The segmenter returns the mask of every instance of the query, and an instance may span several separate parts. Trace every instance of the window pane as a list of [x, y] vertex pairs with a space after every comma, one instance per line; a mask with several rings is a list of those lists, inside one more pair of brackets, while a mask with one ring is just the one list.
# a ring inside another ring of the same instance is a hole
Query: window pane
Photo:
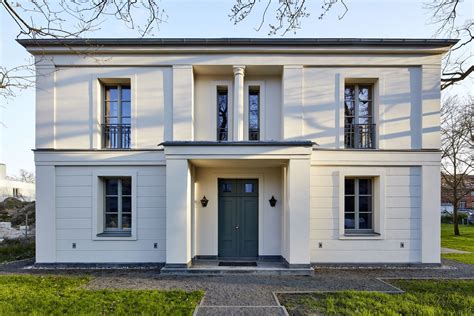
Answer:
[[355, 199], [354, 197], [346, 196], [345, 199], [345, 203], [344, 207], [345, 212], [354, 212], [355, 210], [354, 204]]
[[106, 116], [109, 117], [118, 117], [119, 113], [118, 106], [118, 102], [112, 101], [107, 101], [106, 104]]
[[125, 229], [130, 229], [131, 227], [131, 214], [125, 214], [123, 215], [122, 216], [122, 228]]
[[355, 179], [345, 179], [345, 194], [347, 195], [351, 195], [355, 194]]
[[217, 107], [218, 115], [217, 119], [218, 135], [218, 140], [227, 140], [228, 138], [227, 134], [228, 124], [228, 93], [227, 88], [217, 88]]
[[131, 201], [131, 197], [122, 197], [122, 212], [127, 213], [132, 211]]
[[121, 97], [122, 101], [131, 101], [131, 91], [130, 86], [122, 86], [122, 93]]
[[122, 178], [122, 195], [131, 195], [131, 178]]
[[355, 227], [355, 222], [354, 217], [355, 219], [355, 214], [353, 213], [346, 213], [345, 216], [345, 229], [354, 229]]
[[122, 101], [122, 117], [131, 117], [131, 102], [127, 101]]
[[359, 229], [372, 229], [372, 214], [370, 213], [359, 213]]
[[360, 196], [359, 199], [359, 212], [372, 212], [372, 197], [370, 196]]
[[371, 90], [370, 86], [359, 86], [359, 101], [362, 102], [366, 102], [371, 100]]
[[345, 89], [345, 115], [348, 116], [355, 116], [355, 91], [354, 86], [346, 86]]
[[108, 228], [118, 228], [118, 215], [116, 214], [106, 214], [105, 223], [105, 227]]
[[118, 99], [118, 88], [115, 86], [110, 86], [106, 87], [106, 97], [105, 95], [106, 100], [111, 101], [117, 101]]
[[372, 180], [370, 179], [359, 179], [359, 193], [362, 194], [372, 194]]
[[117, 213], [118, 211], [118, 198], [116, 197], [106, 197], [106, 204], [105, 209], [107, 213]]
[[105, 184], [106, 182], [106, 195], [117, 195], [118, 193], [118, 179], [106, 179]]
[[259, 127], [259, 116], [260, 102], [259, 89], [257, 88], [251, 88], [249, 91], [249, 128], [252, 129], [258, 129]]
[[222, 189], [223, 192], [232, 192], [232, 185], [229, 183], [224, 183]]
[[244, 187], [245, 193], [253, 193], [254, 191], [254, 185], [251, 183], [246, 183]]

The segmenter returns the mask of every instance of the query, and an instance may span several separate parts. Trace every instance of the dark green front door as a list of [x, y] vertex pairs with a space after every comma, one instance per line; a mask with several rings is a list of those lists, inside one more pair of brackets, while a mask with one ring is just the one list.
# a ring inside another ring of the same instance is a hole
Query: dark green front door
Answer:
[[254, 258], [258, 256], [258, 179], [219, 179], [218, 184], [219, 188], [218, 207], [218, 255], [222, 258]]

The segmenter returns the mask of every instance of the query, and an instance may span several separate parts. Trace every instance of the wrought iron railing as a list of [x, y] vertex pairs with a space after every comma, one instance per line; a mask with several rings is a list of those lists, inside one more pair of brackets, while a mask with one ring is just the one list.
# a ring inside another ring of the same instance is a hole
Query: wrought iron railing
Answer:
[[220, 141], [227, 141], [228, 139], [228, 128], [217, 128], [217, 140]]
[[260, 135], [259, 133], [259, 129], [257, 128], [249, 128], [249, 140], [252, 141], [258, 141], [260, 139], [259, 135]]
[[368, 149], [375, 149], [375, 124], [345, 124], [345, 132], [344, 136], [345, 144], [345, 148]]
[[121, 149], [125, 149], [130, 148], [131, 140], [131, 124], [102, 124], [103, 148]]

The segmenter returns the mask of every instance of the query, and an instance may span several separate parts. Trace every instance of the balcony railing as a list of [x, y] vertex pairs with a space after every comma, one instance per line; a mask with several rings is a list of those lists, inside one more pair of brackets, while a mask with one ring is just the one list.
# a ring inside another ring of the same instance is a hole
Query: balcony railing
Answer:
[[131, 138], [131, 124], [102, 124], [103, 148], [120, 149], [125, 149], [130, 148]]
[[344, 136], [345, 144], [345, 148], [368, 149], [375, 149], [375, 124], [346, 124], [345, 127], [345, 132]]
[[259, 129], [257, 128], [249, 128], [249, 140], [252, 141], [258, 141], [260, 139], [259, 134]]
[[217, 128], [217, 140], [220, 141], [227, 141], [228, 139], [228, 128]]

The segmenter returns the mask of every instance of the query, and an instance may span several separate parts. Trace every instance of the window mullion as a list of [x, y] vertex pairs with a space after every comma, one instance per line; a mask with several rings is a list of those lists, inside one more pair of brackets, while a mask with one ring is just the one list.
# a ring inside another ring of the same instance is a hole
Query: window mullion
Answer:
[[359, 179], [355, 179], [354, 183], [354, 187], [355, 193], [354, 191], [355, 197], [355, 212], [354, 217], [355, 225], [354, 225], [356, 230], [359, 230]]
[[120, 179], [118, 179], [118, 186], [117, 190], [118, 198], [118, 229], [121, 230], [122, 230], [122, 180]]

